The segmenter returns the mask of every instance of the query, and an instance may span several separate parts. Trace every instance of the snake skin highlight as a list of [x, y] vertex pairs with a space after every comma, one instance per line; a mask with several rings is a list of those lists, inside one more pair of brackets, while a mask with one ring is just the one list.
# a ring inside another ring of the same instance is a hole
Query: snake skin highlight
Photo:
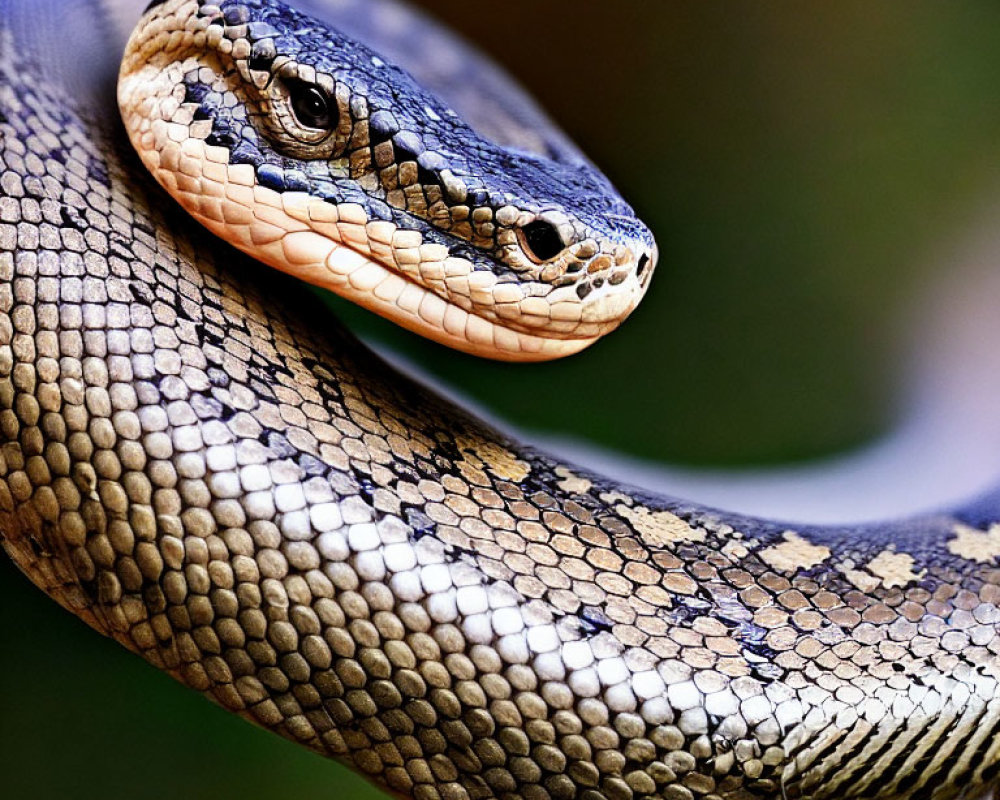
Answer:
[[[119, 101], [132, 142], [159, 182], [207, 227], [266, 263], [333, 290], [424, 335], [466, 351], [507, 360], [548, 359], [576, 352], [619, 325], [642, 298], [656, 263], [652, 236], [604, 177], [573, 150], [554, 150], [541, 154], [500, 146], [476, 134], [451, 108], [368, 47], [274, 0], [209, 3], [202, 0], [172, 0], [152, 6], [131, 37], [122, 65]], [[304, 92], [326, 107], [320, 129], [303, 123], [295, 112], [297, 93]]]
[[862, 527], [796, 528], [642, 493], [517, 445], [395, 372], [311, 306], [294, 283], [234, 252], [191, 223], [146, 174], [108, 111], [114, 101], [103, 90], [113, 43], [94, 50], [93, 72], [83, 77], [50, 50], [56, 36], [38, 36], [39, 5], [0, 0], [0, 543], [31, 581], [88, 624], [229, 710], [325, 755], [341, 759], [395, 796], [426, 800], [752, 800], [756, 798], [895, 798], [943, 800], [979, 796], [996, 786], [1000, 766], [1000, 491], [951, 513]]

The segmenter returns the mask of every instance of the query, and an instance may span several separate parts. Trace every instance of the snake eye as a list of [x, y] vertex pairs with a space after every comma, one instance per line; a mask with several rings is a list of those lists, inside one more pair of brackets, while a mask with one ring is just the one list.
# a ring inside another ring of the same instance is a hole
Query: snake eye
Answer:
[[298, 76], [299, 66], [288, 61], [278, 68], [276, 79], [269, 82], [265, 90], [267, 94], [266, 113], [255, 116], [254, 123], [261, 125], [261, 131], [277, 151], [292, 158], [311, 161], [336, 157], [343, 153], [351, 137], [353, 122], [350, 112], [351, 94], [347, 86], [327, 75], [317, 74], [316, 79], [304, 80]]
[[337, 127], [339, 122], [339, 112], [336, 104], [332, 103], [326, 92], [316, 85], [298, 80], [288, 80], [286, 84], [292, 112], [296, 120], [301, 126], [318, 130], [334, 131]]
[[522, 244], [528, 256], [538, 262], [544, 262], [553, 259], [563, 252], [566, 246], [556, 228], [550, 223], [543, 220], [536, 220], [521, 228], [521, 234]]

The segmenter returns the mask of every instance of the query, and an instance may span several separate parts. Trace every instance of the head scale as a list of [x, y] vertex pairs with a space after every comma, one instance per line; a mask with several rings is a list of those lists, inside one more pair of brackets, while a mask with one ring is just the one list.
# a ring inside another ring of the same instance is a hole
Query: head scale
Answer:
[[118, 99], [132, 142], [159, 181], [204, 224], [262, 260], [340, 293], [412, 329], [463, 350], [510, 360], [540, 360], [578, 351], [619, 324], [642, 298], [655, 264], [655, 246], [649, 232], [603, 176], [582, 158], [545, 156], [502, 147], [478, 135], [445, 103], [364, 45], [274, 0], [168, 0], [152, 4], [130, 40], [123, 64]]

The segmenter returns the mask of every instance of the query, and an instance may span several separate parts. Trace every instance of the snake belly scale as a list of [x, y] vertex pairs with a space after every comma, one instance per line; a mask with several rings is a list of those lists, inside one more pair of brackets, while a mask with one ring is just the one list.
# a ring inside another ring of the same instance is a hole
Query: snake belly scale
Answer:
[[[620, 486], [512, 442], [390, 369], [337, 327], [310, 328], [299, 289], [193, 227], [144, 172], [110, 112], [108, 50], [93, 27], [95, 70], [82, 75], [56, 44], [45, 5], [0, 1], [0, 540], [31, 581], [90, 625], [228, 709], [326, 755], [344, 760], [393, 794], [417, 798], [573, 798], [970, 797], [993, 788], [1000, 763], [1000, 572], [998, 496], [937, 516], [864, 527], [798, 528], [723, 513]], [[62, 20], [94, 18], [93, 7], [55, 2]]]

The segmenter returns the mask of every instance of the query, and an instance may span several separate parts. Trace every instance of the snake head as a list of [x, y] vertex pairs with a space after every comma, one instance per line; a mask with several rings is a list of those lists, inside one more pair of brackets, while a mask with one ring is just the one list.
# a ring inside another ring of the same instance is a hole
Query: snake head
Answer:
[[464, 351], [507, 361], [545, 360], [577, 352], [619, 325], [644, 296], [657, 259], [653, 236], [600, 172], [570, 148], [551, 154], [507, 147], [477, 133], [446, 103], [364, 44], [275, 0], [169, 0], [153, 3], [127, 44], [119, 85], [119, 105], [133, 145], [159, 182], [204, 225], [260, 260], [334, 291], [425, 336]]

